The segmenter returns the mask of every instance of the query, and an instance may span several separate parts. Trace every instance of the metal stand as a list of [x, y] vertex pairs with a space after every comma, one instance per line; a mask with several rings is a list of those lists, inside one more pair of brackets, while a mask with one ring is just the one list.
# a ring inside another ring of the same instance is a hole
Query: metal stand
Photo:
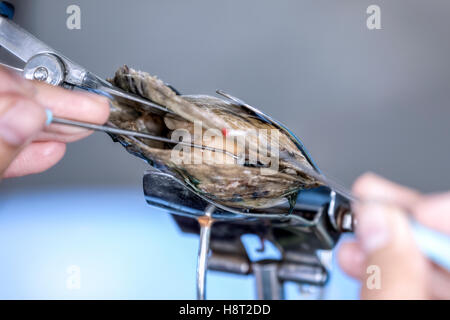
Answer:
[[280, 280], [278, 276], [278, 263], [272, 262], [267, 263], [261, 262], [263, 263], [253, 263], [253, 274], [255, 278], [256, 283], [256, 287], [257, 299], [262, 300], [279, 300], [284, 299], [284, 295], [283, 284]]
[[197, 218], [200, 225], [200, 231], [199, 246], [197, 266], [197, 300], [205, 300], [206, 296], [206, 275], [208, 264], [208, 255], [210, 248], [210, 241], [211, 229], [213, 221], [211, 217], [216, 207], [210, 205], [205, 209], [204, 216]]
[[254, 262], [250, 262], [243, 257], [215, 252], [213, 251], [209, 258], [208, 269], [228, 273], [247, 275], [253, 275], [255, 279], [257, 299], [268, 300], [279, 300], [285, 298], [284, 291], [284, 282], [293, 282], [302, 285], [308, 285], [317, 288], [323, 287], [327, 281], [328, 277], [328, 271], [321, 265], [319, 261], [310, 257], [300, 257], [301, 259], [294, 258], [286, 261], [270, 260], [265, 260]]
[[[200, 244], [198, 254], [197, 277], [197, 299], [205, 299], [206, 291], [206, 275], [208, 269], [228, 273], [255, 276], [257, 293], [259, 299], [284, 299], [284, 282], [293, 282], [300, 285], [305, 294], [311, 295], [312, 291], [319, 293], [319, 289], [327, 283], [329, 265], [318, 256], [317, 251], [333, 250], [342, 232], [349, 231], [353, 224], [348, 206], [340, 197], [326, 188], [318, 189], [309, 193], [302, 192], [292, 211], [286, 203], [270, 209], [265, 212], [253, 212], [253, 216], [243, 217], [213, 206], [199, 195], [195, 194], [176, 178], [169, 174], [152, 168], [146, 172], [143, 179], [144, 193], [148, 204], [168, 210], [182, 232], [200, 234]], [[240, 237], [247, 234], [254, 234], [271, 242], [283, 253], [280, 260], [252, 261]], [[214, 222], [214, 230], [210, 229]], [[270, 219], [266, 214], [270, 214]], [[259, 218], [261, 214], [264, 218]]]

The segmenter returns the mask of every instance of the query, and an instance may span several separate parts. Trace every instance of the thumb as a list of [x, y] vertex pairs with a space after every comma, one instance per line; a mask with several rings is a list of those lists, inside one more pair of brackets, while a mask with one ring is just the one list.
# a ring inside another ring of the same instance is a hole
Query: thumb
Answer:
[[30, 141], [35, 134], [44, 128], [46, 121], [46, 110], [34, 102], [24, 98], [3, 95], [0, 99], [0, 177], [25, 144]]
[[427, 267], [426, 261], [415, 244], [407, 216], [399, 208], [377, 204], [365, 204], [356, 209], [358, 222], [356, 234], [366, 258], [366, 270], [362, 285], [361, 294], [362, 299], [427, 299], [426, 285]]

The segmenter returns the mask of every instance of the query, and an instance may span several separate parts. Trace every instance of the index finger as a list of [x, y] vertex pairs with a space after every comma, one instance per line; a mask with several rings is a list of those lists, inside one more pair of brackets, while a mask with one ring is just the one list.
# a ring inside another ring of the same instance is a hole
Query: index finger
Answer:
[[408, 208], [413, 207], [416, 203], [422, 199], [423, 195], [418, 191], [401, 185], [383, 178], [373, 173], [365, 173], [356, 180], [352, 189], [354, 194], [357, 196], [367, 200], [378, 200], [382, 202], [388, 202], [403, 207]]
[[60, 117], [80, 121], [99, 124], [103, 124], [107, 121], [109, 114], [109, 104], [108, 99], [99, 95], [91, 93], [78, 91], [72, 91], [58, 87], [56, 87], [40, 82], [34, 81], [33, 83], [37, 90], [34, 97], [37, 102], [43, 106], [50, 109], [56, 117]]
[[450, 192], [444, 192], [446, 193], [434, 194], [425, 196], [422, 201], [418, 203], [413, 209], [413, 214], [418, 221], [432, 228], [450, 235]]
[[450, 233], [450, 192], [448, 193], [433, 195], [424, 195], [415, 190], [398, 184], [371, 173], [367, 173], [356, 180], [353, 189], [354, 193], [363, 199], [383, 202], [387, 202], [391, 204], [407, 210], [417, 221], [426, 226], [445, 233]]

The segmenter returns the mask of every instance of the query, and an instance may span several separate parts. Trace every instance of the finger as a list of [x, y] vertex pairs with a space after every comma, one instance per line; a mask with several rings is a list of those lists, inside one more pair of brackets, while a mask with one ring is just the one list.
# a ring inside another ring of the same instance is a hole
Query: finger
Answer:
[[450, 234], [450, 192], [444, 193], [424, 196], [423, 200], [417, 203], [412, 209], [412, 213], [417, 220], [421, 223], [431, 228], [435, 229], [444, 233]]
[[402, 207], [411, 208], [419, 201], [422, 199], [422, 195], [417, 191], [400, 185], [369, 172], [359, 177], [355, 182], [353, 186], [353, 191], [355, 195], [363, 199], [374, 200], [379, 200], [385, 202], [394, 203]]
[[364, 268], [365, 262], [365, 256], [359, 245], [354, 241], [350, 242], [346, 242], [341, 245], [338, 251], [338, 262], [343, 271], [351, 277], [357, 279], [361, 279], [363, 275]]
[[44, 128], [46, 120], [46, 115], [45, 110], [38, 105], [33, 101], [14, 95], [7, 95], [3, 94], [0, 99], [0, 177], [26, 143], [27, 143], [40, 131]]
[[93, 131], [79, 128], [59, 125], [51, 125], [43, 131], [39, 132], [34, 141], [38, 142], [53, 141], [64, 143], [68, 143], [77, 141], [87, 137], [93, 133]]
[[356, 180], [353, 188], [354, 194], [364, 199], [373, 199], [391, 203], [407, 209], [409, 213], [413, 215], [420, 223], [445, 233], [450, 233], [450, 192], [433, 195], [422, 195], [415, 190], [407, 188], [387, 180], [372, 173], [366, 173]]
[[[109, 114], [109, 104], [108, 99], [99, 95], [83, 92], [70, 91], [59, 87], [54, 87], [44, 83], [33, 82], [37, 89], [35, 98], [38, 103], [51, 110], [54, 116], [74, 120], [99, 124], [103, 124], [107, 121]], [[86, 136], [92, 132], [85, 129], [63, 125], [51, 124], [43, 133], [39, 135], [38, 140], [55, 140], [67, 142], [77, 140]]]
[[450, 272], [436, 264], [432, 263], [432, 270], [430, 278], [430, 288], [431, 294], [434, 299], [441, 299], [450, 300]]
[[358, 221], [356, 231], [357, 238], [366, 257], [366, 266], [361, 293], [362, 299], [427, 299], [427, 265], [426, 261], [415, 244], [407, 216], [395, 206], [383, 206], [379, 204], [360, 205], [356, 213]]
[[16, 73], [4, 67], [0, 67], [0, 82], [1, 84], [0, 89], [0, 93], [12, 93], [21, 95], [30, 98], [36, 93], [36, 89], [31, 81], [25, 79]]
[[16, 177], [43, 172], [51, 167], [61, 160], [65, 152], [66, 148], [65, 144], [60, 142], [33, 142], [22, 150], [7, 169], [4, 174], [4, 178]]
[[[83, 92], [76, 92], [67, 90], [36, 81], [30, 81], [3, 67], [0, 67], [0, 81], [2, 84], [0, 88], [0, 93], [7, 93], [5, 92], [20, 94], [35, 99], [38, 103], [51, 110], [55, 116], [64, 118], [101, 124], [105, 123], [109, 115], [109, 104], [107, 99], [99, 95]], [[44, 131], [35, 138], [39, 141], [46, 141], [51, 140], [65, 142], [70, 142], [78, 140], [87, 136], [92, 132], [85, 129], [60, 125], [51, 125]]]

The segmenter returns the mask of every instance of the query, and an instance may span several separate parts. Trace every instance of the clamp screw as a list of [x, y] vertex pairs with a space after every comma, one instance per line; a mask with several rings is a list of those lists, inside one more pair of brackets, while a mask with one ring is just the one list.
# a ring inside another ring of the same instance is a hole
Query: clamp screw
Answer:
[[48, 70], [44, 67], [39, 67], [34, 71], [33, 76], [33, 77], [35, 80], [42, 81], [46, 81], [48, 77]]

